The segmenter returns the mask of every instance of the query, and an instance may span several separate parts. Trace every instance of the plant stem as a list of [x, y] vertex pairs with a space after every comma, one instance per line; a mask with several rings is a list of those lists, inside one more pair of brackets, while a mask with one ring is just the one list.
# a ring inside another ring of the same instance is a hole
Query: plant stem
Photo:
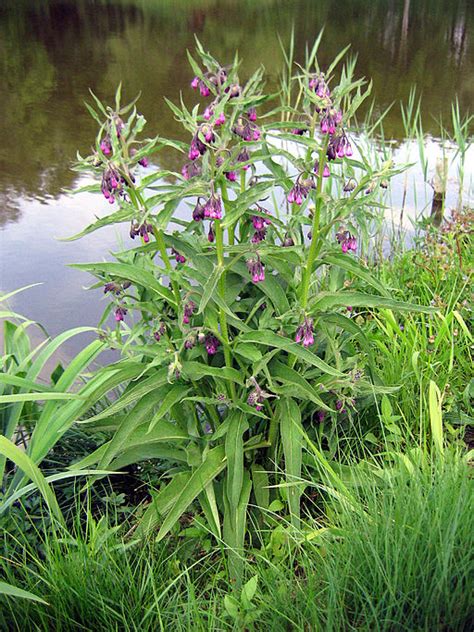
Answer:
[[300, 288], [300, 298], [301, 306], [306, 309], [308, 300], [310, 281], [314, 262], [320, 250], [321, 246], [319, 237], [320, 221], [322, 202], [323, 173], [326, 160], [326, 142], [321, 147], [319, 158], [316, 205], [313, 217], [312, 230], [312, 237], [305, 268], [303, 272], [302, 282]]
[[[218, 286], [219, 293], [222, 299], [225, 300], [225, 278], [224, 255], [223, 232], [221, 225], [221, 220], [215, 220], [215, 226], [216, 246], [218, 266], [222, 268], [222, 272], [219, 279]], [[229, 340], [226, 314], [221, 306], [219, 309], [219, 320], [221, 328], [221, 334], [224, 341], [224, 354], [226, 365], [227, 367], [232, 368], [232, 359], [229, 346]], [[233, 382], [230, 382], [230, 388], [233, 401], [236, 398], [235, 386]]]

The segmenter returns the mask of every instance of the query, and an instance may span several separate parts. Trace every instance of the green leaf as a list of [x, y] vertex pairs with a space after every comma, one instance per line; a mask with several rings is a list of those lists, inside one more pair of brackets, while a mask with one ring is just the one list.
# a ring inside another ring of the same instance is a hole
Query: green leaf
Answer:
[[248, 424], [240, 412], [231, 412], [229, 416], [229, 422], [225, 442], [225, 452], [227, 460], [227, 470], [226, 485], [227, 497], [232, 508], [236, 510], [239, 502], [242, 489], [244, 472], [244, 447], [243, 434], [248, 428]]
[[300, 486], [302, 459], [302, 434], [301, 413], [299, 408], [295, 401], [291, 398], [286, 398], [278, 402], [278, 409], [280, 420], [280, 432], [282, 441], [285, 464], [286, 479], [289, 486], [287, 489], [288, 501], [290, 512], [290, 519], [292, 524], [295, 528], [299, 528], [300, 524], [300, 499], [301, 495]]
[[[5, 437], [0, 436], [0, 453], [17, 465], [24, 473], [36, 486], [43, 497], [50, 511], [61, 524], [64, 524], [64, 519], [56, 499], [54, 493], [46, 481], [42, 473], [26, 453], [21, 450]], [[0, 514], [5, 508], [0, 504]]]
[[79, 395], [67, 393], [43, 392], [41, 393], [25, 393], [5, 395], [0, 396], [0, 403], [11, 403], [31, 401], [65, 400], [79, 399]]
[[204, 286], [202, 295], [201, 300], [199, 305], [198, 314], [202, 313], [204, 310], [211, 297], [214, 297], [215, 291], [220, 278], [224, 271], [224, 267], [219, 265], [214, 268], [214, 270]]
[[282, 393], [287, 395], [291, 395], [300, 399], [309, 400], [316, 404], [324, 410], [331, 411], [331, 408], [326, 405], [319, 395], [316, 389], [297, 371], [277, 360], [273, 360], [269, 366], [270, 373], [273, 379], [280, 382], [283, 385], [289, 387], [288, 389], [279, 389], [274, 386], [275, 393]]
[[122, 279], [126, 279], [148, 289], [153, 291], [172, 305], [176, 307], [176, 304], [172, 292], [159, 283], [159, 282], [152, 273], [135, 265], [112, 262], [102, 262], [100, 263], [71, 264], [70, 267], [90, 272], [96, 274], [108, 275]]
[[173, 505], [163, 522], [157, 537], [157, 541], [162, 540], [197, 496], [205, 490], [207, 485], [225, 468], [226, 462], [224, 448], [223, 446], [219, 446], [210, 450], [200, 466], [192, 473], [189, 479], [185, 483], [177, 496]]
[[430, 423], [434, 445], [439, 455], [443, 455], [444, 451], [443, 438], [442, 408], [441, 403], [441, 394], [439, 388], [433, 380], [430, 380], [429, 391], [429, 403]]
[[26, 599], [48, 605], [48, 603], [39, 597], [34, 594], [30, 592], [6, 583], [7, 582], [0, 581], [0, 594], [2, 594], [13, 597]]
[[258, 581], [258, 577], [259, 576], [255, 575], [245, 583], [242, 589], [241, 598], [242, 604], [246, 610], [250, 610], [252, 601], [255, 595], [257, 588]]
[[171, 409], [175, 404], [183, 400], [183, 399], [188, 393], [191, 388], [177, 384], [170, 387], [163, 400], [158, 410], [151, 419], [148, 432], [151, 432], [155, 426]]
[[352, 273], [360, 278], [379, 291], [381, 295], [390, 298], [390, 294], [382, 283], [381, 283], [355, 260], [347, 255], [341, 254], [327, 256], [321, 261], [325, 264], [334, 265]]
[[215, 367], [206, 365], [199, 362], [190, 361], [182, 362], [182, 371], [184, 376], [193, 381], [201, 379], [204, 377], [211, 377], [228, 380], [232, 381], [240, 385], [243, 385], [242, 375], [235, 369], [228, 367]]
[[270, 492], [269, 488], [270, 484], [267, 472], [263, 468], [263, 466], [255, 463], [251, 465], [251, 470], [253, 485], [253, 490], [257, 506], [261, 509], [265, 510], [269, 508], [270, 500]]
[[338, 377], [342, 377], [344, 374], [326, 363], [311, 351], [298, 344], [271, 331], [263, 330], [265, 331], [251, 332], [242, 334], [236, 339], [241, 342], [253, 343], [259, 345], [264, 345], [281, 349], [296, 356], [299, 359], [309, 364], [318, 368], [324, 373]]
[[427, 313], [434, 313], [438, 310], [432, 307], [413, 304], [386, 298], [386, 297], [371, 295], [359, 292], [347, 292], [343, 291], [334, 293], [322, 292], [309, 302], [312, 312], [321, 311], [325, 311], [338, 306], [354, 306], [370, 308], [387, 308], [400, 311], [418, 312]]

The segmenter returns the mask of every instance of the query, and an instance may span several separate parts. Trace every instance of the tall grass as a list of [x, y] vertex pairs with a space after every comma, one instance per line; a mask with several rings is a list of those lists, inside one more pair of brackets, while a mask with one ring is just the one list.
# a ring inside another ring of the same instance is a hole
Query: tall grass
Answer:
[[[324, 631], [359, 630], [387, 632], [404, 631], [469, 630], [472, 623], [471, 596], [474, 569], [471, 551], [474, 543], [473, 482], [466, 459], [450, 451], [443, 458], [429, 463], [421, 451], [408, 457], [383, 468], [373, 465], [352, 469], [347, 483], [352, 500], [349, 504], [339, 491], [323, 485], [319, 490], [328, 510], [323, 523], [308, 524], [302, 533], [283, 526], [259, 533], [264, 546], [249, 552], [245, 569], [252, 585], [237, 593], [226, 582], [221, 554], [204, 551], [203, 541], [179, 537], [165, 544], [124, 542], [116, 528], [110, 528], [104, 519], [95, 522], [89, 514], [87, 524], [72, 535], [44, 540], [42, 557], [31, 547], [2, 569], [7, 578], [42, 596], [50, 605], [26, 603], [21, 607], [5, 598], [0, 616], [0, 627], [18, 630], [242, 630], [269, 631], [278, 630]], [[276, 551], [275, 540], [283, 538], [281, 547]]]

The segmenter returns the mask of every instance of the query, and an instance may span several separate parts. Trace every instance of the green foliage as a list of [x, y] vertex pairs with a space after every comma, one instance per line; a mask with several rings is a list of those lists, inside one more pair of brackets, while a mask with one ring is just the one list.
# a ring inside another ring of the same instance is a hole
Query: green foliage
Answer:
[[[101, 338], [122, 351], [123, 359], [101, 373], [103, 378], [115, 371], [115, 380], [100, 389], [100, 371], [80, 394], [89, 398], [89, 392], [105, 395], [107, 387], [123, 384], [123, 393], [110, 407], [83, 420], [83, 424], [115, 424], [116, 415], [122, 415], [109, 441], [76, 466], [113, 469], [154, 457], [169, 464], [169, 487], [161, 487], [145, 515], [139, 532], [146, 533], [159, 524], [158, 540], [169, 533], [193, 504], [199, 504], [211, 531], [227, 544], [232, 577], [240, 583], [249, 505], [268, 493], [254, 484], [276, 487], [285, 480], [287, 509], [293, 526], [299, 527], [302, 455], [306, 434], [322, 410], [337, 414], [345, 400], [354, 408], [358, 396], [369, 401], [385, 389], [371, 382], [375, 367], [366, 354], [368, 346], [362, 331], [346, 322], [340, 311], [351, 305], [375, 314], [384, 309], [430, 313], [434, 308], [398, 301], [350, 251], [355, 249], [354, 230], [370, 221], [375, 197], [372, 191], [398, 171], [388, 161], [374, 169], [367, 160], [352, 160], [351, 142], [344, 130], [371, 89], [364, 80], [353, 78], [354, 64], [350, 62], [341, 69], [339, 84], [329, 90], [345, 51], [321, 75], [314, 48], [303, 68], [288, 76], [280, 105], [271, 103], [275, 95], [264, 94], [261, 68], [243, 85], [238, 81], [238, 61], [225, 69], [197, 42], [198, 61], [188, 55], [195, 77], [192, 85], [213, 100], [203, 112], [169, 103], [177, 120], [193, 135], [187, 163], [181, 174], [160, 170], [140, 172], [148, 156], [165, 148], [185, 152], [183, 143], [163, 138], [139, 141], [145, 123], [134, 103], [121, 107], [119, 86], [113, 108], [104, 106], [95, 95], [89, 110], [100, 126], [93, 155], [79, 160], [76, 170], [101, 177], [101, 193], [120, 209], [86, 229], [86, 233], [128, 218], [131, 237], [142, 240], [136, 248], [115, 253], [116, 262], [79, 264], [94, 274], [112, 299], [102, 322], [113, 309], [117, 326]], [[347, 291], [345, 274], [354, 275], [361, 284], [357, 292]], [[348, 175], [359, 180], [348, 196], [340, 194]], [[274, 109], [257, 123], [256, 109], [264, 104]], [[88, 403], [71, 406], [77, 417], [87, 412]], [[260, 464], [268, 473], [268, 480], [252, 475]], [[184, 202], [195, 208], [190, 219], [183, 219]]]
[[212, 548], [208, 534], [192, 519], [178, 536], [169, 536], [166, 542], [139, 541], [123, 537], [120, 530], [79, 507], [75, 525], [69, 532], [50, 537], [47, 530], [42, 531], [41, 557], [37, 547], [24, 542], [10, 558], [10, 564], [0, 558], [0, 568], [6, 580], [40, 594], [50, 605], [19, 603], [0, 595], [0, 627], [27, 630], [57, 628], [64, 630], [138, 630], [275, 630], [378, 630], [382, 632], [397, 630], [468, 630], [471, 620], [472, 553], [474, 518], [471, 507], [473, 481], [466, 458], [448, 449], [443, 459], [429, 460], [421, 451], [413, 450], [409, 455], [390, 454], [383, 466], [369, 460], [349, 469], [345, 478], [351, 497], [350, 501], [324, 477], [320, 489], [326, 513], [320, 519], [308, 521], [301, 532], [282, 522], [271, 529], [257, 530], [261, 548], [251, 550], [253, 559], [244, 563], [245, 581], [238, 591], [229, 584], [221, 551]]

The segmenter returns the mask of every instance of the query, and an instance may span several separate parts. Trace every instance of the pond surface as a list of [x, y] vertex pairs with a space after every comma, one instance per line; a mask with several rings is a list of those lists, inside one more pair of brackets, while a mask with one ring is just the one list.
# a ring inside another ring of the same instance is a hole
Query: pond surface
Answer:
[[[192, 74], [185, 53], [194, 46], [194, 33], [223, 64], [231, 60], [237, 48], [244, 62], [242, 74], [251, 73], [260, 63], [266, 67], [269, 85], [275, 85], [282, 60], [277, 35], [286, 43], [295, 25], [297, 58], [303, 59], [306, 42], [312, 43], [323, 25], [325, 33], [318, 57], [323, 68], [347, 43], [358, 58], [357, 73], [373, 80], [373, 95], [380, 111], [397, 101], [385, 119], [385, 136], [396, 141], [401, 160], [416, 148], [403, 143], [404, 134], [398, 101], [406, 101], [413, 85], [422, 97], [424, 130], [435, 137], [440, 132], [437, 120], [450, 121], [452, 99], [459, 98], [461, 112], [467, 112], [474, 101], [474, 13], [472, 0], [300, 0], [1, 0], [0, 15], [0, 292], [37, 282], [43, 284], [14, 297], [11, 305], [16, 311], [42, 323], [52, 335], [76, 325], [96, 324], [105, 305], [99, 291], [87, 292], [82, 288], [91, 281], [87, 274], [67, 268], [66, 263], [99, 260], [108, 256], [127, 232], [119, 228], [100, 231], [77, 242], [61, 242], [56, 239], [76, 233], [108, 209], [100, 196], [85, 193], [71, 198], [62, 191], [76, 185], [76, 175], [69, 169], [77, 150], [87, 154], [97, 129], [83, 105], [90, 88], [104, 100], [110, 100], [119, 81], [123, 82], [125, 99], [132, 98], [141, 91], [140, 110], [148, 121], [147, 136], [159, 133], [182, 139], [184, 134], [162, 98], [178, 99], [181, 88], [189, 104], [195, 96], [187, 88]], [[440, 147], [434, 137], [430, 141], [430, 169]], [[176, 154], [163, 157], [164, 168], [178, 168]], [[472, 157], [465, 180], [469, 192], [472, 182]], [[423, 175], [417, 172], [416, 190], [426, 188]], [[401, 194], [395, 191], [392, 201], [395, 208], [400, 202]], [[70, 351], [82, 344], [70, 342]]]

